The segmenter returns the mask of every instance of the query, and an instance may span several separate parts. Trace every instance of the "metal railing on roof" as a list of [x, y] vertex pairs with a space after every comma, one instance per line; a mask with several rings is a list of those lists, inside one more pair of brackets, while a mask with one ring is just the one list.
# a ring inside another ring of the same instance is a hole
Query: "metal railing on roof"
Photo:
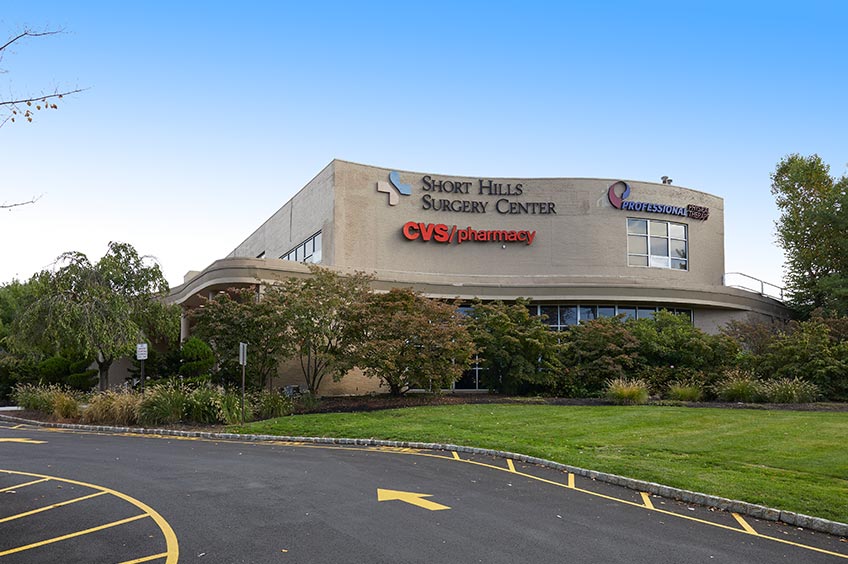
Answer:
[[743, 273], [737, 272], [730, 272], [724, 274], [723, 281], [725, 286], [731, 287], [760, 294], [760, 295], [783, 301], [784, 301], [784, 288]]

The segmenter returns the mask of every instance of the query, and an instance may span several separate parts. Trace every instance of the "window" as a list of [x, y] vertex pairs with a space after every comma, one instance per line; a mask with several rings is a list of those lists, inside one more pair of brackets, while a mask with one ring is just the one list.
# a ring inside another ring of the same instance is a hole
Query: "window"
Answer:
[[280, 256], [281, 259], [307, 263], [320, 263], [322, 256], [322, 236], [320, 231], [286, 253]]
[[[545, 316], [544, 323], [555, 331], [565, 331], [571, 326], [594, 319], [614, 317], [620, 315], [625, 319], [651, 319], [659, 309], [672, 313], [684, 315], [689, 321], [693, 323], [693, 313], [692, 309], [672, 308], [662, 305], [590, 305], [586, 304], [572, 305], [541, 305], [531, 304], [527, 306], [529, 313], [533, 316]], [[470, 306], [460, 308], [466, 315]]]
[[687, 226], [683, 224], [655, 220], [627, 218], [627, 230], [628, 266], [675, 269], [680, 270], [688, 270], [688, 249]]

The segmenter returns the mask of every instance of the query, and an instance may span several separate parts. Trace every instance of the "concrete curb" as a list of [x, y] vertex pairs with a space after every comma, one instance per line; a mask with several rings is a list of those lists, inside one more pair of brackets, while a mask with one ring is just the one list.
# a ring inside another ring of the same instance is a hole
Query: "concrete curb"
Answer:
[[53, 423], [36, 421], [0, 414], [0, 420], [46, 427], [113, 433], [130, 433], [225, 440], [294, 442], [333, 445], [376, 446], [446, 451], [497, 457], [538, 465], [638, 491], [654, 494], [669, 499], [711, 507], [763, 520], [779, 522], [789, 525], [842, 537], [848, 537], [848, 524], [701, 493], [681, 489], [607, 473], [589, 470], [517, 453], [457, 445], [403, 441], [393, 441], [369, 439], [303, 437], [266, 435], [253, 435], [129, 427], [122, 427]]

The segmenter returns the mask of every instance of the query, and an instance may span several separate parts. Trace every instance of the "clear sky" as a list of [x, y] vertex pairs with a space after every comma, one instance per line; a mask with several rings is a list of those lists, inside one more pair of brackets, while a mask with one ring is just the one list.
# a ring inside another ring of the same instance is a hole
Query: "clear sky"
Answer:
[[0, 40], [23, 29], [65, 29], [65, 34], [20, 42], [0, 60], [0, 98], [83, 86], [88, 91], [64, 100], [59, 110], [37, 114], [34, 123], [6, 123], [0, 130], [0, 204], [42, 195], [36, 204], [0, 213], [0, 282], [27, 278], [67, 250], [78, 250], [97, 260], [112, 240], [130, 242], [142, 253], [157, 257], [170, 284], [224, 256], [334, 158], [405, 170], [488, 177], [594, 177], [655, 181], [668, 174], [678, 184], [725, 198], [726, 268], [777, 283], [782, 277], [783, 252], [774, 243], [774, 222], [778, 216], [770, 191], [770, 174], [784, 154], [820, 154], [836, 175], [845, 174], [848, 155], [848, 1], [699, 2], [301, 2], [49, 1], [5, 3], [0, 18]]

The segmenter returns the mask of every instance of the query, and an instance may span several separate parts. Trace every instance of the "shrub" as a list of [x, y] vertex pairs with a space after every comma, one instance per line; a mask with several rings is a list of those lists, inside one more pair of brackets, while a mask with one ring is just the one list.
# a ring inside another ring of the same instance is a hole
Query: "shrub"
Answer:
[[261, 420], [290, 415], [293, 409], [293, 403], [291, 399], [285, 395], [277, 392], [260, 391], [255, 397], [253, 402], [256, 407], [256, 417]]
[[68, 372], [72, 374], [82, 373], [87, 371], [94, 361], [90, 359], [83, 359], [77, 361], [71, 362], [68, 367]]
[[702, 391], [707, 390], [719, 379], [720, 374], [712, 371], [704, 371], [685, 367], [669, 366], [649, 366], [636, 373], [637, 377], [647, 382], [650, 392], [664, 396], [668, 395], [670, 386], [683, 383], [697, 387]]
[[52, 394], [52, 398], [53, 408], [52, 412], [55, 417], [61, 419], [72, 419], [80, 416], [80, 405], [77, 398], [67, 391], [57, 391]]
[[703, 397], [703, 389], [696, 381], [690, 380], [686, 380], [682, 381], [677, 381], [673, 382], [668, 385], [668, 398], [672, 400], [694, 402], [700, 401]]
[[789, 378], [801, 379], [814, 383], [825, 396], [831, 399], [840, 400], [848, 399], [848, 342], [834, 343], [831, 337], [829, 327], [820, 319], [812, 319], [798, 324], [795, 332], [779, 334], [770, 344], [765, 353], [760, 356], [757, 368], [760, 375], [765, 378]]
[[618, 378], [607, 381], [606, 398], [619, 405], [640, 405], [646, 403], [648, 399], [648, 384], [642, 380], [623, 378]]
[[36, 411], [46, 414], [52, 414], [53, 410], [53, 395], [62, 389], [55, 385], [44, 386], [40, 386], [32, 384], [20, 384], [15, 387], [13, 394], [13, 399], [17, 405], [24, 409]]
[[791, 379], [786, 378], [765, 382], [761, 386], [761, 392], [764, 399], [769, 402], [774, 403], [806, 403], [815, 401], [819, 396], [819, 389], [815, 384], [796, 378]]
[[196, 337], [191, 337], [182, 345], [181, 354], [182, 364], [179, 369], [180, 375], [191, 377], [200, 376], [209, 373], [214, 364], [214, 355], [210, 346], [203, 341]]
[[318, 397], [308, 392], [296, 396], [295, 401], [299, 412], [307, 413], [316, 411], [321, 402]]
[[177, 423], [183, 419], [186, 405], [186, 392], [178, 385], [171, 383], [153, 386], [140, 402], [138, 410], [138, 422], [143, 425], [152, 425]]
[[114, 400], [111, 406], [110, 412], [112, 420], [115, 424], [122, 425], [132, 425], [137, 423], [140, 404], [142, 400], [142, 395], [129, 391], [125, 392], [112, 392], [114, 396]]
[[[735, 341], [726, 335], [710, 335], [693, 326], [690, 320], [685, 316], [672, 314], [666, 311], [659, 311], [650, 319], [631, 319], [626, 322], [627, 327], [639, 343], [639, 354], [650, 367], [675, 367], [676, 370], [687, 369], [704, 372], [720, 372], [722, 368], [731, 364], [739, 349]], [[657, 389], [664, 389], [667, 381]]]
[[65, 419], [73, 418], [79, 415], [80, 410], [79, 401], [72, 391], [55, 384], [40, 386], [32, 384], [19, 384], [15, 389], [13, 396], [14, 401], [22, 408]]
[[95, 423], [125, 425], [132, 425], [137, 423], [139, 406], [142, 400], [141, 395], [130, 391], [105, 391], [92, 396], [87, 407], [82, 414], [82, 420], [86, 423]]
[[85, 392], [91, 391], [98, 383], [98, 370], [92, 369], [77, 373], [71, 374], [65, 378], [65, 382], [70, 388]]
[[761, 384], [753, 375], [748, 372], [737, 369], [727, 371], [725, 378], [716, 385], [716, 396], [723, 401], [740, 402], [748, 403], [758, 401], [761, 396]]
[[82, 414], [82, 422], [86, 424], [103, 424], [112, 422], [112, 405], [115, 400], [115, 393], [110, 391], [94, 394], [90, 399], [88, 405]]
[[186, 394], [184, 411], [186, 420], [202, 424], [215, 424], [222, 422], [221, 407], [222, 390], [210, 387], [198, 387]]
[[616, 378], [621, 378], [639, 368], [644, 361], [638, 354], [639, 343], [620, 318], [599, 318], [573, 327], [559, 335], [564, 343], [561, 356], [565, 368], [560, 391], [566, 395], [578, 397], [597, 396], [603, 393], [606, 381]]
[[69, 373], [70, 362], [66, 358], [59, 356], [54, 356], [46, 359], [39, 363], [37, 368], [40, 379], [44, 382], [51, 383], [60, 383]]
[[[227, 391], [220, 397], [221, 417], [226, 424], [241, 424], [241, 392]], [[245, 422], [253, 420], [253, 408], [250, 395], [246, 395], [245, 400]]]

